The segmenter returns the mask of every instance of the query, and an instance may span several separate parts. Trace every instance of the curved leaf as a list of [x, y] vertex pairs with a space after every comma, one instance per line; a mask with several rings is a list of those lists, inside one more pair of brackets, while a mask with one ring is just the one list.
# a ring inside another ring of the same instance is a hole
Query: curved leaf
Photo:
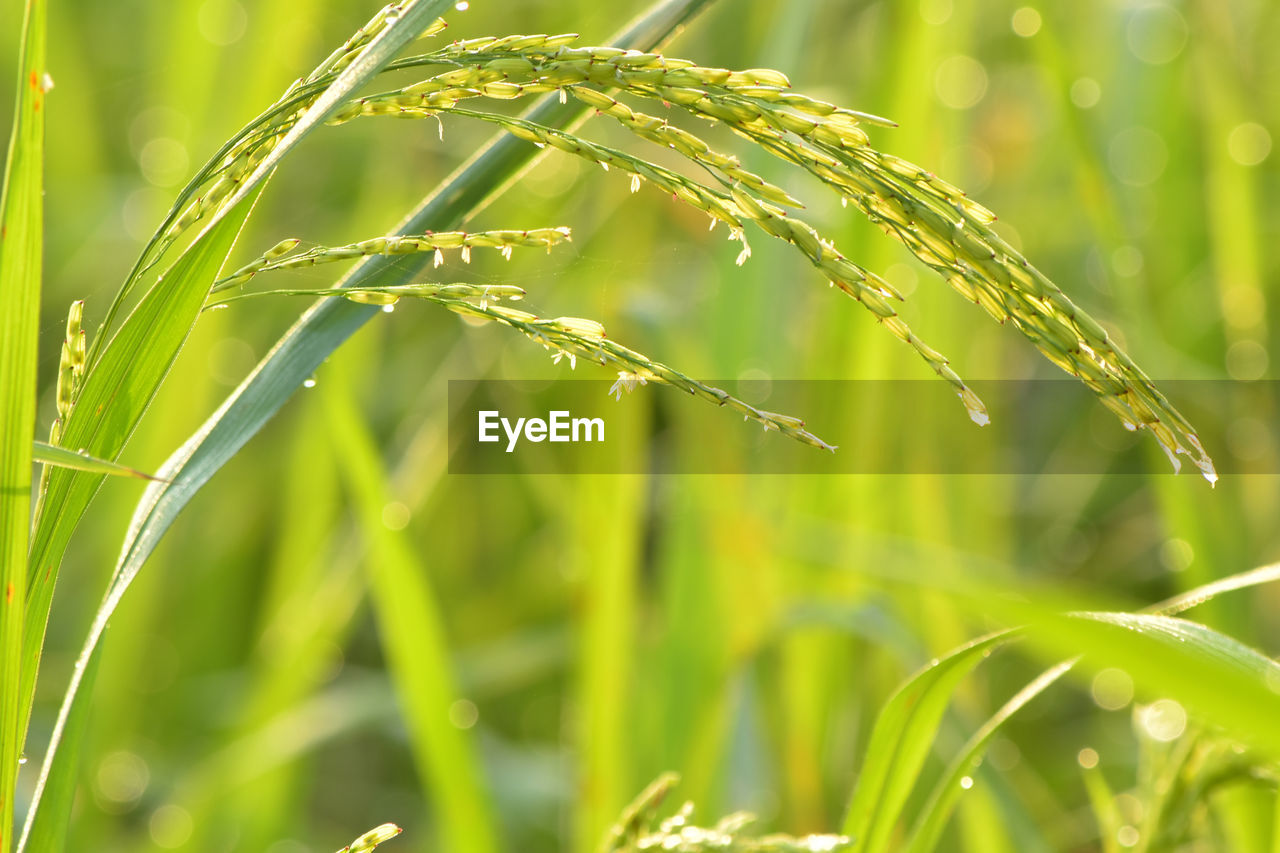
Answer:
[[38, 463], [90, 473], [140, 478], [154, 481], [158, 478], [135, 469], [65, 448], [37, 441], [33, 444], [33, 460]]
[[1004, 631], [977, 639], [932, 662], [907, 681], [882, 709], [871, 734], [867, 754], [841, 831], [852, 838], [854, 853], [868, 853], [887, 849], [889, 837], [933, 744], [939, 725], [956, 686], [970, 672], [994, 649], [1014, 636], [1013, 631]]
[[1045, 671], [1016, 694], [974, 733], [941, 777], [917, 820], [910, 839], [905, 849], [909, 853], [933, 850], [964, 788], [963, 779], [975, 769], [992, 738], [1008, 720], [1029, 702], [1066, 674], [1074, 666], [1074, 661], [1061, 663]]
[[1086, 664], [1120, 668], [1129, 672], [1141, 690], [1176, 700], [1204, 721], [1277, 757], [1280, 751], [1280, 664], [1238, 641], [1205, 626], [1184, 619], [1154, 614], [1090, 612], [1069, 614], [1034, 626], [1030, 634], [1037, 645], [1058, 653], [1067, 648], [1080, 652]]
[[[62, 441], [103, 459], [114, 459], [121, 451], [167, 375], [198, 316], [207, 293], [231, 249], [250, 208], [246, 206], [202, 239], [190, 246], [130, 314], [103, 353], [101, 361], [87, 373], [81, 392], [63, 430]], [[61, 554], [106, 474], [54, 467], [51, 472], [32, 544], [24, 644], [28, 650], [41, 650]], [[71, 710], [65, 704], [55, 725], [18, 849], [24, 849], [48, 779], [50, 758], [55, 751]], [[88, 662], [108, 619], [104, 614], [94, 620], [89, 640], [71, 678], [77, 686], [89, 668]], [[37, 657], [21, 672], [24, 730], [37, 672]], [[106, 598], [118, 597], [116, 576], [112, 579]], [[39, 836], [34, 850], [52, 849]], [[70, 810], [69, 800], [58, 807]], [[63, 821], [52, 820], [51, 829]]]
[[[1008, 720], [1029, 702], [1056, 682], [1080, 661], [1078, 655], [1055, 665], [1041, 674], [1016, 694], [978, 729], [952, 761], [933, 789], [928, 800], [917, 817], [906, 849], [912, 853], [920, 853], [934, 849], [962, 791], [961, 780], [978, 765], [991, 739]], [[1280, 580], [1280, 563], [1261, 567], [1212, 582], [1152, 606], [1143, 614], [1107, 614], [1111, 616], [1151, 616], [1166, 618], [1208, 601], [1225, 592], [1240, 590]], [[1264, 680], [1273, 670], [1263, 667]], [[1177, 620], [1184, 625], [1195, 624]]]

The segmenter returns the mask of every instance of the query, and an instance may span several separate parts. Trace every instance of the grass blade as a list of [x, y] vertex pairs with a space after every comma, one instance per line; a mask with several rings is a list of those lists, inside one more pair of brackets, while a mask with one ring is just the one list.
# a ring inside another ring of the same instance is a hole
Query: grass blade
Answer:
[[[91, 714], [92, 702], [84, 701], [75, 704], [62, 732], [60, 741], [62, 754], [74, 758], [55, 763], [48, 777], [42, 779], [43, 788], [38, 810], [33, 807], [28, 816], [29, 825], [24, 827], [19, 849], [42, 850], [64, 850], [70, 824], [69, 820], [80, 780], [80, 762], [76, 759], [83, 754], [85, 734]], [[84, 677], [91, 685], [96, 677], [102, 655], [100, 648], [93, 653], [84, 668]], [[92, 695], [91, 689], [85, 695]]]
[[[1275, 755], [1280, 753], [1280, 736], [1273, 725], [1280, 711], [1280, 665], [1240, 643], [1199, 624], [1165, 615], [1099, 612], [1070, 614], [1037, 627], [1032, 633], [1057, 650], [1077, 647], [1095, 667], [1116, 666], [1132, 674], [1136, 682], [1152, 694], [1171, 697], [1241, 740], [1252, 743]], [[964, 788], [961, 781], [975, 769], [992, 738], [1014, 714], [1073, 668], [1079, 657], [1054, 665], [1017, 693], [971, 737], [935, 786], [916, 822], [906, 852], [923, 853], [934, 850]], [[1188, 598], [1198, 603], [1225, 589], [1236, 589], [1271, 580], [1269, 571], [1256, 570], [1211, 585], [1180, 598], [1172, 607], [1186, 607]]]
[[[1077, 655], [1045, 671], [1016, 694], [971, 737], [935, 786], [915, 822], [911, 837], [905, 849], [911, 853], [920, 853], [934, 849], [962, 791], [961, 780], [976, 767], [994, 735], [1014, 714], [1073, 668], [1080, 659]], [[1225, 592], [1241, 590], [1280, 580], [1280, 565], [1268, 565], [1227, 577], [1154, 605], [1144, 614], [1081, 614], [1089, 617], [1114, 616], [1163, 619], [1202, 604]], [[1246, 657], [1257, 665], [1257, 654], [1250, 652]], [[1276, 671], [1261, 666], [1265, 678]], [[1195, 624], [1176, 619], [1185, 626]], [[1200, 630], [1212, 633], [1209, 629], [1196, 625]], [[1131, 673], [1145, 671], [1140, 669], [1130, 669]], [[1268, 686], [1278, 682], [1266, 682]]]
[[841, 832], [853, 839], [855, 853], [868, 853], [887, 849], [888, 840], [923, 764], [931, 749], [944, 712], [958, 683], [994, 649], [1008, 640], [1013, 634], [1007, 631], [980, 638], [931, 663], [907, 681], [883, 708], [874, 726], [862, 770]]
[[[80, 395], [64, 427], [63, 441], [101, 458], [113, 459], [120, 453], [170, 369], [197, 318], [208, 291], [230, 251], [251, 207], [245, 206], [189, 248], [146, 295], [107, 346], [100, 361], [86, 376]], [[67, 542], [105, 475], [55, 467], [51, 474], [32, 546], [30, 581], [24, 640], [34, 659], [22, 670], [22, 709], [25, 723], [34, 689], [39, 649], [42, 645], [59, 562]], [[50, 741], [24, 829], [24, 839], [36, 815], [62, 732], [72, 711], [69, 702], [84, 677], [88, 661], [114, 607], [123, 591], [118, 575], [114, 575], [101, 611], [96, 615]]]
[[43, 190], [46, 12], [43, 0], [27, 0], [18, 66], [18, 83], [13, 130], [8, 150], [0, 209], [0, 406], [5, 425], [0, 437], [0, 592], [0, 758], [0, 851], [11, 850], [16, 780], [24, 738], [22, 673], [34, 665], [23, 652], [31, 501], [32, 449], [30, 438], [35, 432], [38, 333], [43, 249]]
[[1036, 625], [1031, 634], [1040, 646], [1062, 650], [1069, 646], [1094, 665], [1114, 666], [1131, 673], [1138, 685], [1150, 693], [1170, 697], [1243, 742], [1253, 744], [1275, 756], [1280, 756], [1280, 731], [1274, 723], [1280, 716], [1280, 665], [1236, 640], [1202, 625], [1179, 618], [1152, 614], [1090, 612], [1070, 614]]
[[37, 441], [33, 444], [33, 460], [38, 463], [90, 473], [130, 477], [153, 480], [158, 478], [135, 469], [68, 449]]

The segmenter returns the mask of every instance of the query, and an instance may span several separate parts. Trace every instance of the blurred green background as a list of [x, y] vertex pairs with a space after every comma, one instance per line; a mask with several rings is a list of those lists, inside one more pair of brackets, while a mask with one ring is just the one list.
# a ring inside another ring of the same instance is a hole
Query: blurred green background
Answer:
[[[876, 710], [910, 671], [993, 624], [943, 591], [977, 573], [1053, 604], [1067, 596], [1130, 608], [1278, 558], [1276, 477], [1173, 478], [1149, 438], [1152, 476], [451, 476], [444, 472], [447, 379], [567, 377], [532, 342], [494, 328], [469, 328], [433, 306], [403, 305], [363, 329], [195, 501], [133, 588], [108, 631], [71, 850], [328, 851], [388, 819], [408, 830], [387, 849], [589, 850], [630, 798], [662, 770], [676, 770], [706, 820], [741, 807], [787, 833], [836, 829]], [[898, 129], [872, 129], [872, 144], [936, 170], [999, 214], [1001, 233], [1118, 335], [1153, 378], [1250, 380], [1267, 377], [1277, 282], [1280, 5], [1264, 0], [1069, 3], [817, 0], [721, 0], [668, 49], [706, 65], [780, 68], [808, 94], [896, 119]], [[91, 330], [183, 181], [223, 141], [365, 22], [377, 4], [352, 0], [122, 0], [109, 4], [75, 0], [51, 4], [44, 415], [49, 422], [65, 306], [83, 297]], [[668, 198], [554, 154], [470, 224], [473, 229], [570, 225], [574, 242], [549, 254], [480, 252], [455, 278], [520, 284], [539, 313], [598, 318], [616, 339], [700, 378], [925, 378], [923, 365], [790, 251], [754, 234], [752, 259], [736, 268], [737, 247]], [[1087, 675], [1031, 705], [996, 742], [944, 841], [947, 850], [1090, 850], [1100, 846], [1076, 756], [1091, 747], [1117, 791], [1135, 784], [1136, 748], [1129, 702], [1099, 701]], [[452, 119], [439, 140], [435, 122], [358, 121], [313, 135], [273, 179], [232, 260], [250, 259], [285, 236], [324, 246], [382, 235], [489, 135], [489, 128]], [[912, 295], [903, 315], [968, 378], [1055, 376], [1027, 342], [957, 296], [882, 234], [762, 153], [724, 136], [749, 167], [807, 201], [807, 218], [855, 259]], [[204, 317], [123, 461], [154, 470], [250, 370], [306, 303], [283, 298], [251, 301]], [[141, 486], [109, 482], [74, 542], [58, 587], [28, 753], [38, 755]], [[451, 18], [445, 37], [571, 31], [602, 44], [644, 5], [480, 0]], [[1041, 665], [1009, 652], [977, 671], [948, 720], [936, 764]], [[1195, 616], [1271, 654], [1280, 648], [1277, 590], [1266, 589], [1213, 604]], [[1268, 850], [1275, 798], [1233, 787], [1212, 800], [1235, 850]], [[694, 460], [716, 436], [678, 430], [685, 401], [669, 389], [643, 389], [620, 405], [659, 408], [672, 425], [664, 452]], [[1266, 412], [1240, 412], [1231, 452], [1276, 471]], [[1100, 404], [1082, 402], [1074, 428], [1119, 443], [1125, 435]], [[331, 266], [276, 279], [279, 286], [327, 286], [339, 274]], [[11, 2], [0, 16], [6, 58], [16, 45], [20, 10]], [[610, 443], [617, 454], [647, 455], [643, 434]], [[866, 401], [836, 402], [836, 418], [856, 423]], [[974, 430], [959, 404], [938, 431]], [[614, 126], [591, 122], [589, 137], [626, 144]], [[893, 447], [844, 446], [840, 453], [894, 453]], [[0, 70], [0, 90], [13, 90], [11, 59]], [[580, 364], [575, 377], [606, 378], [604, 370]], [[759, 428], [725, 416], [724, 431]]]

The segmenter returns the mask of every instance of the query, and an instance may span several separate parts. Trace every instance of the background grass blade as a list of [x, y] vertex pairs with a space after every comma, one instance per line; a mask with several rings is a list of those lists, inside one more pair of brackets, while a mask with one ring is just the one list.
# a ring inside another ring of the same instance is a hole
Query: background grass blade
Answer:
[[153, 476], [132, 468], [60, 447], [37, 441], [33, 446], [33, 462], [90, 473], [155, 480]]
[[376, 445], [355, 404], [352, 381], [335, 367], [327, 372], [324, 401], [333, 444], [332, 453], [340, 460], [365, 544], [369, 590], [382, 645], [397, 692], [419, 774], [430, 796], [441, 849], [472, 853], [491, 853], [499, 849], [493, 812], [472, 735], [451, 720], [452, 708], [460, 699], [440, 609], [430, 584], [429, 570], [416, 555], [405, 532], [388, 528], [383, 519], [384, 508], [393, 501]]
[[0, 850], [11, 850], [16, 780], [24, 738], [22, 672], [35, 667], [24, 645], [23, 632], [26, 599], [32, 465], [32, 439], [35, 429], [37, 382], [37, 341], [42, 277], [43, 179], [44, 153], [46, 5], [40, 0], [27, 0], [18, 63], [18, 91], [0, 201], [0, 413], [4, 426], [0, 433]]
[[910, 838], [905, 847], [906, 853], [920, 853], [934, 849], [958, 800], [966, 788], [963, 781], [967, 775], [973, 772], [991, 740], [1008, 720], [1029, 702], [1057, 681], [1071, 669], [1073, 662], [1063, 662], [1045, 671], [1016, 694], [972, 736], [958, 755], [952, 760], [933, 790], [932, 794], [917, 819]]

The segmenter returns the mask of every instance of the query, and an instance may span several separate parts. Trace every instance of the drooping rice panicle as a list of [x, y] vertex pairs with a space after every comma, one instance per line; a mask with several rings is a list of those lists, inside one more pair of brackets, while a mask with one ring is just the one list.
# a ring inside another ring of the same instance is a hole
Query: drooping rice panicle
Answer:
[[[821, 143], [813, 153], [778, 136], [768, 149], [778, 153], [779, 146], [788, 153], [783, 156], [842, 188], [843, 195], [967, 298], [980, 305], [1000, 323], [1009, 320], [1052, 362], [1083, 381], [1121, 420], [1126, 429], [1150, 429], [1177, 471], [1179, 454], [1188, 456], [1210, 483], [1217, 475], [1193, 428], [1096, 321], [1069, 299], [1067, 295], [989, 227], [994, 216], [924, 169], [864, 145], [835, 146]], [[752, 137], [760, 131], [739, 129]]]
[[751, 222], [769, 234], [795, 246], [832, 284], [865, 306], [895, 337], [912, 347], [937, 375], [952, 385], [975, 423], [986, 424], [989, 419], [983, 402], [950, 366], [948, 360], [918, 337], [895, 310], [890, 301], [903, 299], [885, 280], [849, 260], [811, 226], [735, 186], [725, 193], [619, 150], [588, 141], [576, 135], [543, 127], [528, 121], [455, 107], [448, 111], [497, 123], [515, 135], [539, 145], [548, 145], [606, 167], [615, 167], [653, 185], [729, 226], [731, 239], [740, 239], [744, 244], [737, 263], [742, 264], [750, 254], [743, 230], [745, 222]]
[[[599, 87], [617, 89], [721, 124], [819, 178], [1000, 322], [1009, 321], [1051, 361], [1081, 379], [1131, 429], [1150, 429], [1177, 468], [1179, 455], [1189, 456], [1211, 482], [1217, 476], [1192, 427], [1096, 322], [989, 228], [994, 216], [964, 193], [922, 168], [872, 148], [863, 125], [892, 125], [887, 120], [796, 93], [785, 76], [770, 69], [735, 70], [704, 67], [687, 60], [622, 49], [572, 46], [574, 34], [472, 38], [393, 63], [391, 68], [443, 66], [447, 69], [399, 90], [355, 99], [333, 117], [334, 124], [362, 115], [437, 117], [449, 111], [499, 123], [518, 136], [632, 173], [633, 188], [646, 180], [728, 224], [736, 237], [748, 218], [772, 234], [795, 244], [840, 287], [864, 302], [893, 333], [916, 348], [934, 370], [954, 385], [975, 421], [986, 422], [985, 410], [940, 354], [920, 342], [884, 300], [893, 290], [837, 253], [806, 224], [784, 214], [773, 205], [799, 205], [790, 193], [741, 168], [736, 159], [714, 151], [695, 135], [631, 108]], [[294, 85], [273, 110], [247, 129], [205, 172], [205, 186], [172, 221], [167, 241], [217, 207], [269, 151], [335, 75], [373, 38], [396, 8], [393, 3], [306, 78]], [[641, 137], [676, 151], [732, 187], [720, 193], [648, 162], [573, 136], [517, 120], [459, 108], [459, 102], [475, 97], [508, 100], [558, 90], [580, 99]]]
[[224, 308], [235, 302], [267, 296], [294, 296], [325, 297], [340, 296], [357, 303], [384, 306], [394, 305], [403, 297], [424, 299], [438, 296], [473, 299], [485, 304], [488, 300], [500, 300], [519, 301], [527, 294], [523, 289], [512, 285], [477, 284], [469, 283], [409, 283], [400, 285], [333, 288], [291, 288], [252, 292], [217, 299], [205, 306], [205, 311]]
[[[405, 3], [394, 3], [383, 7], [345, 43], [308, 75], [292, 84], [275, 104], [243, 129], [218, 153], [180, 194], [163, 232], [162, 250], [193, 224], [211, 212], [234, 191], [235, 186], [261, 162], [337, 76], [359, 56], [387, 26], [399, 16]], [[419, 36], [423, 38], [437, 34], [446, 28], [444, 19], [437, 19]]]
[[[188, 182], [176, 197], [166, 217], [143, 249], [117, 295], [108, 306], [102, 328], [87, 356], [89, 364], [96, 363], [103, 343], [108, 339], [116, 317], [125, 306], [140, 281], [191, 226], [216, 210], [284, 137], [287, 132], [334, 80], [341, 69], [353, 62], [391, 20], [402, 4], [392, 4], [380, 10], [339, 52], [346, 58], [337, 59], [333, 56], [308, 77], [295, 81], [273, 105], [250, 122], [224, 144]], [[423, 35], [443, 30], [444, 20], [436, 20]]]
[[549, 248], [571, 240], [571, 230], [566, 226], [551, 228], [491, 230], [474, 232], [455, 231], [431, 232], [419, 235], [378, 237], [337, 247], [316, 247], [295, 255], [283, 257], [295, 248], [300, 241], [284, 241], [262, 256], [215, 283], [211, 292], [216, 293], [245, 283], [259, 273], [287, 269], [293, 269], [348, 260], [371, 255], [394, 255], [430, 252], [435, 253], [435, 266], [442, 264], [445, 250], [460, 249], [464, 262], [469, 262], [471, 248], [496, 248], [508, 259], [515, 247], [531, 247]]
[[401, 834], [402, 829], [394, 824], [387, 823], [365, 833], [350, 844], [341, 849], [336, 853], [371, 853], [381, 844]]
[[[385, 6], [375, 14], [371, 20], [353, 34], [342, 46], [338, 48], [307, 77], [304, 82], [314, 82], [324, 77], [336, 75], [351, 64], [370, 43], [392, 22], [401, 15], [405, 3], [393, 3]], [[437, 18], [419, 37], [424, 38], [436, 35], [446, 29], [448, 23], [442, 18]]]
[[647, 786], [623, 811], [616, 822], [610, 827], [601, 846], [602, 853], [617, 853], [632, 849], [638, 840], [651, 826], [656, 816], [657, 810], [673, 788], [678, 784], [680, 778], [677, 774], [669, 772], [663, 774]]
[[[561, 88], [634, 131], [728, 177], [736, 164], [703, 151], [696, 137], [636, 111], [591, 85], [614, 87], [725, 125], [778, 156], [799, 165], [829, 185], [999, 322], [1009, 321], [1051, 361], [1082, 380], [1129, 429], [1149, 429], [1177, 469], [1179, 455], [1188, 456], [1211, 483], [1217, 475], [1193, 428], [1097, 322], [991, 229], [994, 214], [924, 168], [872, 148], [862, 124], [889, 124], [882, 119], [792, 92], [785, 76], [767, 69], [736, 71], [701, 67], [685, 60], [606, 48], [526, 49], [519, 56], [498, 56], [504, 41], [479, 39], [450, 46], [460, 66], [399, 91], [364, 99], [349, 106], [342, 115], [430, 115], [459, 110], [457, 102], [474, 97], [509, 99]], [[785, 191], [743, 176], [738, 183], [777, 203], [791, 203]], [[578, 155], [595, 153], [579, 145]], [[470, 48], [474, 65], [464, 62]]]
[[781, 834], [753, 837], [745, 832], [757, 819], [748, 812], [738, 812], [727, 815], [710, 827], [700, 827], [693, 823], [693, 803], [687, 802], [672, 815], [657, 823], [657, 809], [679, 779], [676, 775], [667, 773], [650, 785], [626, 808], [618, 821], [610, 829], [599, 849], [604, 853], [636, 853], [653, 850], [682, 851], [686, 853], [700, 853], [712, 851], [740, 851], [744, 853], [834, 853], [848, 848], [853, 840], [843, 835], [826, 834], [795, 837]]
[[802, 203], [785, 191], [751, 172], [742, 168], [737, 158], [725, 155], [710, 148], [708, 144], [694, 134], [669, 124], [665, 120], [636, 111], [605, 93], [587, 87], [570, 87], [569, 92], [575, 97], [593, 107], [598, 114], [612, 117], [635, 134], [679, 153], [720, 175], [726, 184], [737, 184], [763, 199], [778, 204], [794, 207], [803, 207]]
[[622, 392], [651, 382], [673, 386], [722, 407], [726, 407], [763, 426], [806, 444], [830, 451], [837, 449], [804, 429], [804, 422], [798, 418], [759, 409], [718, 388], [708, 385], [607, 338], [604, 327], [596, 321], [571, 317], [544, 318], [496, 303], [502, 300], [517, 301], [525, 295], [525, 290], [514, 286], [461, 283], [416, 283], [381, 287], [270, 290], [231, 296], [206, 306], [206, 310], [223, 308], [235, 302], [267, 296], [339, 297], [362, 304], [390, 307], [404, 297], [417, 298], [440, 304], [461, 315], [497, 322], [521, 332], [550, 350], [555, 361], [567, 360], [573, 368], [579, 358], [618, 369], [618, 378], [611, 390], [620, 400]]
[[666, 365], [608, 339], [603, 326], [595, 321], [570, 317], [547, 319], [500, 305], [486, 305], [452, 297], [428, 296], [428, 300], [437, 302], [462, 315], [492, 320], [521, 332], [551, 351], [556, 361], [567, 357], [572, 365], [579, 358], [618, 369], [618, 380], [610, 391], [620, 398], [621, 393], [652, 382], [670, 385], [720, 406], [726, 407], [760, 424], [767, 430], [774, 430], [808, 445], [831, 451], [837, 449], [804, 429], [804, 422], [797, 418], [759, 409], [719, 389], [696, 380]]

